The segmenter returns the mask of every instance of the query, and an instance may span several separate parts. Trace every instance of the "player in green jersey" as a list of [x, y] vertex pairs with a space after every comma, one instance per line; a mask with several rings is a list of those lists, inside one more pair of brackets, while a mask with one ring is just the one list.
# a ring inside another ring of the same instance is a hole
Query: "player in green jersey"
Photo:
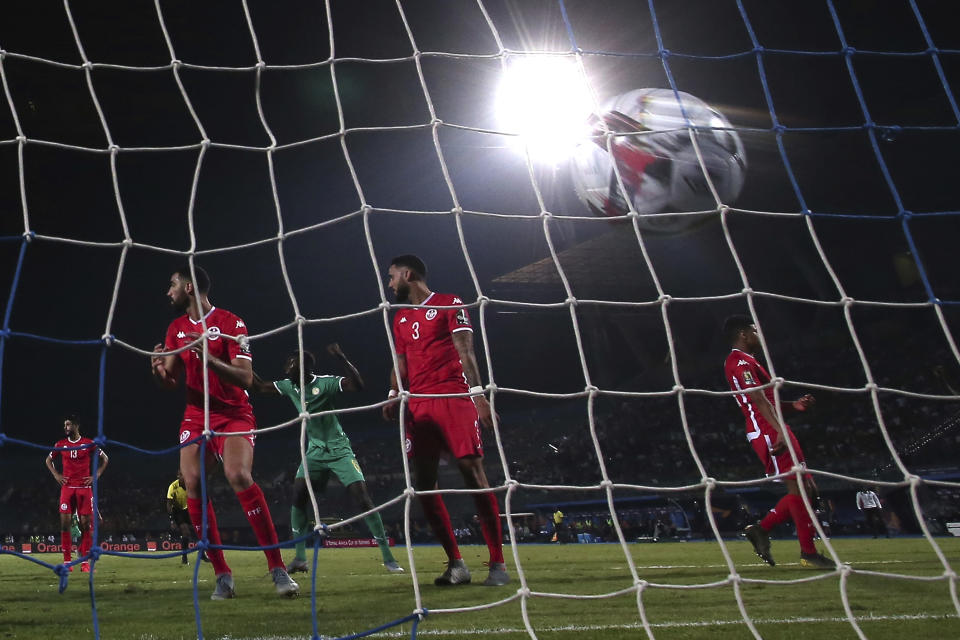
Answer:
[[[306, 455], [310, 478], [315, 491], [324, 491], [331, 474], [335, 474], [364, 512], [374, 508], [361, 470], [349, 441], [340, 424], [336, 414], [311, 417], [307, 422]], [[343, 392], [351, 392], [363, 389], [362, 377], [336, 342], [327, 346], [327, 352], [342, 363], [345, 376], [314, 374], [315, 358], [309, 351], [303, 351], [303, 357], [306, 410], [311, 414], [336, 409], [336, 398]], [[301, 409], [300, 370], [300, 352], [295, 352], [286, 359], [284, 366], [284, 379], [267, 383], [255, 374], [251, 390], [265, 395], [283, 395], [289, 398], [297, 408]], [[302, 461], [296, 473], [293, 489], [293, 503], [291, 509], [291, 526], [294, 537], [302, 536], [308, 524], [307, 509], [309, 495]], [[392, 573], [403, 573], [402, 569], [391, 553], [380, 514], [375, 512], [363, 518], [379, 547], [385, 568]], [[287, 572], [307, 571], [305, 542], [301, 541], [296, 544], [295, 558], [287, 564]]]

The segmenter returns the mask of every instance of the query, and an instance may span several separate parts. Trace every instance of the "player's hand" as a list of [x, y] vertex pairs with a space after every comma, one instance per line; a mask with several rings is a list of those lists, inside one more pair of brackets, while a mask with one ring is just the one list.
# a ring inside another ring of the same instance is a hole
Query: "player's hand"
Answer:
[[[163, 365], [164, 361], [162, 356], [151, 356], [151, 367], [154, 375], [161, 376], [165, 373]], [[154, 346], [153, 353], [162, 353], [164, 349], [163, 345], [158, 343]]]
[[[197, 340], [201, 338], [202, 334], [197, 332], [188, 332], [184, 335], [192, 341]], [[191, 352], [192, 351], [199, 356], [202, 354], [202, 348], [203, 350], [202, 342], [200, 342], [190, 348]]]
[[798, 412], [803, 412], [812, 407], [816, 403], [815, 397], [809, 394], [805, 394], [805, 395], [791, 403], [793, 409]]
[[386, 404], [382, 408], [382, 416], [385, 421], [390, 422], [395, 422], [398, 420], [399, 406], [399, 398], [394, 397]]
[[788, 449], [785, 442], [781, 437], [778, 437], [776, 441], [771, 444], [770, 449], [770, 453], [774, 455], [779, 455]]
[[92, 476], [88, 476], [83, 478], [83, 483], [82, 481], [83, 486], [92, 486], [93, 482], [93, 478]]
[[339, 343], [334, 342], [326, 346], [326, 349], [329, 355], [340, 358], [344, 357], [344, 353], [340, 347]]
[[[477, 410], [478, 416], [481, 423], [486, 429], [493, 429], [494, 423], [494, 416], [489, 403], [486, 397], [482, 395], [477, 396], [473, 396], [472, 399]], [[499, 421], [499, 416], [496, 416], [497, 421]]]
[[56, 474], [56, 479], [59, 485], [63, 486], [67, 484], [67, 479], [61, 474]]

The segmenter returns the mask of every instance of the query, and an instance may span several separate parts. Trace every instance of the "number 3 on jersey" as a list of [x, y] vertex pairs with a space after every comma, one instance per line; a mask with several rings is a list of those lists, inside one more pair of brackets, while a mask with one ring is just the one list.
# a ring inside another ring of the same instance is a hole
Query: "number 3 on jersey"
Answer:
[[420, 336], [419, 331], [419, 322], [414, 322], [411, 326], [413, 339], [417, 340]]

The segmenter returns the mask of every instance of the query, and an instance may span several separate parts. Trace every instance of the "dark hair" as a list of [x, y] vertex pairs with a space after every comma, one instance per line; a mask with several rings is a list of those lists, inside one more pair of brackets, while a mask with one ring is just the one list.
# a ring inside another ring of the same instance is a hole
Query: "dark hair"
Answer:
[[391, 264], [398, 267], [404, 267], [409, 269], [415, 273], [421, 279], [425, 279], [427, 274], [427, 268], [424, 262], [416, 256], [411, 254], [407, 254], [393, 258]]
[[[314, 371], [316, 359], [312, 352], [305, 350], [303, 352], [303, 357], [304, 373], [311, 373]], [[294, 360], [299, 364], [300, 351], [294, 351], [288, 355], [288, 359], [292, 358]]]
[[69, 421], [79, 427], [81, 423], [79, 419], [76, 414], [71, 413], [64, 416], [64, 422]]
[[729, 344], [735, 343], [741, 331], [749, 329], [755, 323], [751, 317], [744, 315], [731, 315], [725, 321], [723, 327], [723, 332]]
[[210, 278], [206, 271], [198, 265], [194, 265], [194, 269], [196, 273], [197, 280], [194, 282], [191, 274], [191, 270], [189, 264], [184, 264], [175, 271], [181, 278], [191, 282], [195, 285], [196, 290], [205, 295], [209, 292], [211, 283]]

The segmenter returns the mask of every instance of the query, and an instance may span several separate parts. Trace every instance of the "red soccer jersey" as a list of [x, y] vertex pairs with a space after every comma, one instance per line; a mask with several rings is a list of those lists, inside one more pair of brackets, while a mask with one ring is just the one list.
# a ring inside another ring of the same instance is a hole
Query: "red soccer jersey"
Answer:
[[[757, 361], [752, 355], [734, 348], [725, 360], [725, 377], [732, 391], [739, 391], [763, 385], [771, 381], [767, 371]], [[746, 418], [746, 426], [748, 441], [759, 437], [760, 433], [777, 434], [776, 430], [762, 417], [747, 393], [734, 395], [737, 403]], [[772, 407], [775, 402], [773, 388], [768, 386], [763, 392]]]
[[[248, 343], [220, 337], [221, 335], [236, 336], [248, 336], [246, 326], [239, 317], [228, 311], [213, 307], [204, 318], [211, 335], [208, 341], [209, 357], [229, 362], [236, 358], [252, 359]], [[232, 414], [237, 413], [253, 413], [247, 393], [244, 389], [222, 381], [213, 371], [208, 371], [208, 380], [211, 412]], [[187, 403], [185, 415], [202, 415], [204, 406], [202, 354], [188, 349], [178, 354], [184, 366], [186, 375]], [[170, 324], [166, 333], [165, 350], [177, 349], [195, 340], [189, 334], [200, 334], [203, 330], [201, 322], [192, 320], [188, 315], [182, 315]]]
[[454, 332], [472, 330], [467, 308], [436, 309], [425, 305], [459, 305], [463, 303], [459, 297], [449, 294], [432, 293], [419, 307], [402, 309], [394, 316], [393, 327], [394, 338], [398, 355], [405, 355], [409, 390], [414, 393], [466, 393], [468, 388], [460, 359], [452, 338]]
[[95, 446], [83, 449], [58, 450], [62, 447], [71, 447], [94, 443], [92, 439], [81, 437], [77, 441], [72, 441], [67, 438], [62, 439], [55, 443], [56, 449], [50, 452], [49, 457], [55, 461], [58, 457], [62, 457], [62, 474], [67, 481], [66, 487], [77, 488], [85, 486], [83, 482], [84, 478], [93, 476], [91, 462], [99, 449]]

